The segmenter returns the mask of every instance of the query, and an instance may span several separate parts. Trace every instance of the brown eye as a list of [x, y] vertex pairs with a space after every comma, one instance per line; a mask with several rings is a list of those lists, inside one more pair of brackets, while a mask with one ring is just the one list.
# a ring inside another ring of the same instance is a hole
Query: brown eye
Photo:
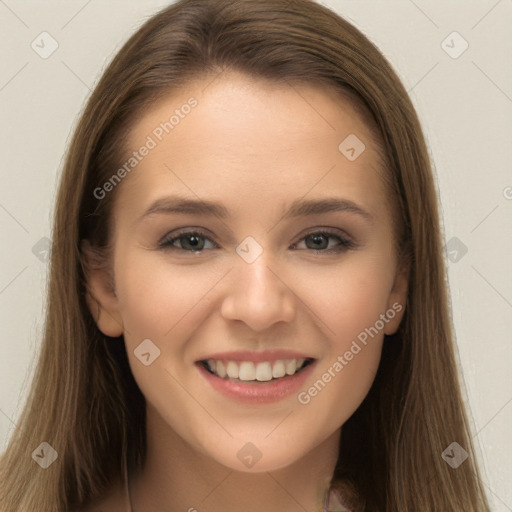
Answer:
[[[320, 252], [330, 253], [337, 252], [342, 252], [355, 247], [355, 243], [347, 238], [344, 237], [337, 233], [335, 234], [328, 231], [320, 231], [318, 232], [314, 232], [307, 235], [300, 241], [305, 240], [306, 248]], [[297, 248], [298, 244], [294, 244], [293, 248]], [[330, 243], [330, 240], [335, 240], [335, 243]]]
[[194, 231], [190, 232], [184, 232], [172, 237], [167, 237], [159, 243], [159, 247], [166, 249], [187, 251], [188, 252], [201, 252], [205, 249], [206, 241], [210, 242], [213, 246], [213, 249], [219, 247], [203, 233]]

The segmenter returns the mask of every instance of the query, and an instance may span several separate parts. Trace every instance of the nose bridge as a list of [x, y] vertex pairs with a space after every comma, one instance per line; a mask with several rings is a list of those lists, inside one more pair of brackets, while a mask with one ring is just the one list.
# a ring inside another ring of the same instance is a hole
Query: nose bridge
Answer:
[[257, 300], [264, 300], [268, 303], [283, 295], [283, 283], [276, 275], [276, 267], [275, 260], [272, 256], [270, 250], [266, 250], [252, 260], [245, 260], [242, 256], [237, 262], [235, 268], [236, 279], [240, 284], [239, 289], [246, 298], [248, 300], [252, 299]]
[[258, 330], [266, 329], [274, 323], [282, 321], [288, 322], [294, 317], [295, 309], [293, 294], [280, 277], [277, 264], [270, 250], [263, 250], [262, 246], [254, 243], [254, 239], [242, 242], [237, 248], [237, 255], [229, 287], [225, 295], [222, 306], [222, 314], [226, 319], [243, 321], [253, 329]]

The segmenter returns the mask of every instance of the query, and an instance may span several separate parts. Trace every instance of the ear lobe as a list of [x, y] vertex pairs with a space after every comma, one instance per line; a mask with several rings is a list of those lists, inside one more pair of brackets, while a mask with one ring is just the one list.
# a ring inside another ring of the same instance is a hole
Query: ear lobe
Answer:
[[388, 299], [387, 310], [386, 316], [390, 319], [383, 330], [386, 335], [390, 335], [395, 334], [399, 327], [405, 312], [407, 299], [410, 265], [409, 261], [400, 265], [397, 269], [393, 286]]
[[118, 300], [113, 286], [111, 273], [105, 260], [96, 248], [92, 247], [88, 240], [82, 240], [81, 245], [81, 252], [83, 259], [83, 268], [86, 281], [86, 301], [89, 309], [100, 331], [107, 336], [112, 337], [118, 337], [122, 335], [124, 331], [124, 325], [119, 310]]

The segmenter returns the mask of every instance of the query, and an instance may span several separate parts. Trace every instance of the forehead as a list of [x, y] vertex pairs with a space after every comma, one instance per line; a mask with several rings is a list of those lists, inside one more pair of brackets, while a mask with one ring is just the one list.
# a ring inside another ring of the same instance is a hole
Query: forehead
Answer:
[[[337, 149], [339, 138], [347, 131], [358, 132], [363, 139], [370, 140], [370, 131], [352, 104], [334, 89], [307, 84], [296, 84], [286, 81], [276, 83], [254, 78], [232, 71], [226, 71], [217, 76], [210, 76], [195, 80], [150, 105], [134, 123], [128, 140], [131, 147], [136, 147], [148, 135], [153, 135], [157, 142], [179, 144], [186, 139], [187, 146], [197, 143], [210, 150], [224, 150], [229, 147], [233, 152], [243, 144], [245, 154], [251, 150], [260, 157], [265, 149], [297, 149], [297, 142], [316, 143], [326, 137]], [[259, 149], [258, 142], [266, 141], [270, 146]], [[194, 138], [186, 137], [192, 130], [186, 130], [191, 124]], [[192, 109], [190, 103], [196, 104]]]
[[324, 190], [340, 189], [356, 196], [382, 196], [381, 165], [372, 132], [352, 105], [334, 90], [310, 85], [287, 83], [272, 83], [251, 78], [235, 72], [225, 72], [217, 76], [211, 76], [196, 80], [153, 103], [135, 122], [128, 137], [127, 159], [144, 146], [150, 147], [136, 164], [122, 184], [123, 196], [133, 204], [147, 202], [157, 194], [177, 188], [186, 194], [207, 195], [240, 201], [240, 194], [268, 194], [269, 200], [286, 201], [286, 197], [305, 194], [313, 188]]

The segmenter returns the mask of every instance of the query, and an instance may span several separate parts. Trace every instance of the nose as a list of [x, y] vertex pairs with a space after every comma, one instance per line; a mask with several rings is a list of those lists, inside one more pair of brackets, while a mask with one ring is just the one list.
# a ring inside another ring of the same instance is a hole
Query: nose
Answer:
[[281, 276], [277, 266], [262, 255], [255, 261], [249, 264], [241, 259], [237, 261], [236, 266], [230, 274], [230, 278], [225, 296], [222, 301], [221, 314], [227, 320], [238, 320], [243, 322], [255, 332], [263, 331], [275, 324], [281, 322], [291, 322], [296, 315], [296, 298], [285, 279]]

